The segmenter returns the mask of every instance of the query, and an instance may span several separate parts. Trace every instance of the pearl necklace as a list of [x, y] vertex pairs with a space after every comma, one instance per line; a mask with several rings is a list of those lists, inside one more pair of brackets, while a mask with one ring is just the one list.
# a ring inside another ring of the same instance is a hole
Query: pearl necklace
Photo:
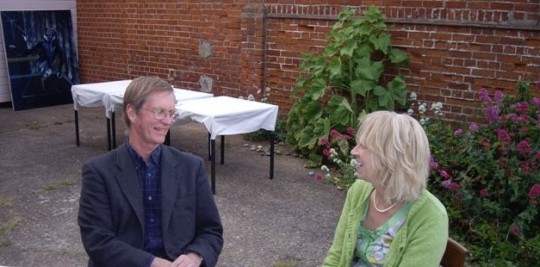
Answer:
[[380, 213], [384, 213], [395, 207], [398, 203], [397, 202], [384, 209], [380, 209], [377, 207], [376, 200], [376, 195], [377, 191], [375, 189], [374, 192], [374, 197], [373, 202], [375, 210], [379, 212]]

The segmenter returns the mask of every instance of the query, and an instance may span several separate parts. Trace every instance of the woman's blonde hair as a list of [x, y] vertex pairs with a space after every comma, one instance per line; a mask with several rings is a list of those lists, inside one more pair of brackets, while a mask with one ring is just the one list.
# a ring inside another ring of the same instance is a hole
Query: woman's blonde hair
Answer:
[[123, 102], [123, 118], [125, 123], [128, 128], [130, 127], [131, 123], [128, 116], [127, 111], [128, 104], [132, 105], [137, 113], [141, 108], [144, 104], [148, 95], [155, 92], [169, 92], [173, 93], [173, 87], [166, 81], [156, 76], [140, 76], [142, 77], [135, 78], [128, 86], [125, 92]]
[[424, 130], [417, 120], [406, 114], [399, 114], [394, 112], [384, 111], [377, 111], [367, 115], [361, 120], [356, 139], [357, 144], [361, 145], [371, 152], [372, 152], [373, 178], [378, 181], [384, 190], [381, 194], [390, 202], [403, 202], [413, 200], [419, 197], [420, 193], [426, 186], [427, 180], [429, 173], [429, 163], [430, 157], [429, 142]]

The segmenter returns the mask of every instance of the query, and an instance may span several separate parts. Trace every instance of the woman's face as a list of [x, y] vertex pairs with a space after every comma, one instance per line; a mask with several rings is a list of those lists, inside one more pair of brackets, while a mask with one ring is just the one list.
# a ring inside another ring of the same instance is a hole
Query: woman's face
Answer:
[[373, 165], [372, 156], [373, 158], [372, 152], [367, 149], [363, 146], [358, 143], [351, 151], [351, 153], [355, 158], [358, 163], [356, 167], [358, 175], [358, 178], [372, 183], [374, 182], [373, 171]]

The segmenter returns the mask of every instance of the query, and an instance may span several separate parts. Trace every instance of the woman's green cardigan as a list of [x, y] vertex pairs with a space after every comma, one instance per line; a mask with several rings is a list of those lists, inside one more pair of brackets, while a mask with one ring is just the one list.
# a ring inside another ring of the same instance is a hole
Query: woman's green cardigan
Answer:
[[[448, 237], [448, 217], [445, 208], [438, 199], [427, 190], [423, 190], [420, 196], [410, 209], [406, 222], [399, 231], [390, 248], [385, 258], [385, 266], [398, 266], [402, 267], [413, 266], [420, 266], [425, 267], [438, 266], [445, 251]], [[361, 217], [368, 205], [364, 205], [373, 189], [372, 184], [358, 179], [348, 191], [347, 196], [337, 227], [332, 245], [324, 261], [322, 266], [331, 266], [350, 267], [358, 235], [358, 228]]]

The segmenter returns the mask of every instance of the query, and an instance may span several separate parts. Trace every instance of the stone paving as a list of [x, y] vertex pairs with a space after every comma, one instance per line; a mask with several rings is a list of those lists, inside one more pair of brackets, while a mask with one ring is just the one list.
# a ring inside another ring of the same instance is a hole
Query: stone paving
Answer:
[[[81, 146], [75, 146], [74, 118], [72, 104], [14, 112], [9, 105], [0, 107], [0, 241], [0, 266], [86, 266], [87, 257], [82, 247], [76, 220], [80, 190], [80, 168], [83, 161], [107, 151], [106, 128], [103, 108], [82, 108], [80, 112]], [[329, 247], [341, 209], [345, 194], [334, 187], [314, 181], [303, 166], [305, 160], [286, 155], [276, 155], [274, 180], [268, 179], [269, 158], [249, 149], [252, 144], [268, 147], [266, 143], [245, 141], [241, 136], [227, 136], [226, 141], [225, 165], [217, 165], [216, 185], [217, 191], [215, 197], [223, 221], [225, 245], [217, 266], [319, 266]], [[207, 133], [201, 124], [193, 123], [173, 127], [171, 145], [183, 150], [207, 158]], [[117, 141], [122, 143], [124, 128], [118, 117]], [[287, 151], [289, 147], [283, 146], [280, 150]], [[211, 164], [207, 161], [208, 173]]]

